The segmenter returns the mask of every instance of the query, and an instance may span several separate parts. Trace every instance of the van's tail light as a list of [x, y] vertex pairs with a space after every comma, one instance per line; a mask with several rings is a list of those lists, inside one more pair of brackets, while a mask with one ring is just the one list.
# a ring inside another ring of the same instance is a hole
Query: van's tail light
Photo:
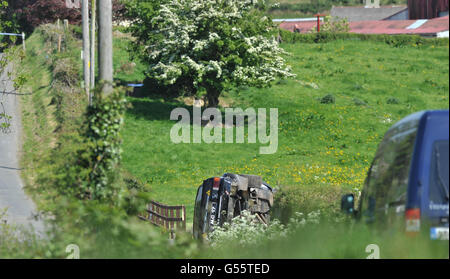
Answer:
[[407, 209], [405, 213], [406, 226], [405, 229], [406, 233], [409, 234], [413, 235], [417, 234], [420, 230], [420, 209], [416, 208], [412, 209]]

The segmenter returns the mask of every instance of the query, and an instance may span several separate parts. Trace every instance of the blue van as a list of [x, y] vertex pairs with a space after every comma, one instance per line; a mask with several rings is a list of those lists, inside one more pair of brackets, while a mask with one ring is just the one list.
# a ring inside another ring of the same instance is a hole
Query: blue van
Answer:
[[430, 238], [448, 240], [449, 228], [449, 110], [444, 111], [422, 111], [408, 116], [391, 127], [387, 132], [378, 148], [374, 159], [368, 173], [359, 201], [359, 206], [357, 210], [354, 209], [354, 194], [343, 195], [341, 202], [342, 210], [367, 223], [381, 224], [383, 228], [388, 228], [400, 219], [403, 228], [408, 234], [415, 234], [425, 229], [430, 229]]

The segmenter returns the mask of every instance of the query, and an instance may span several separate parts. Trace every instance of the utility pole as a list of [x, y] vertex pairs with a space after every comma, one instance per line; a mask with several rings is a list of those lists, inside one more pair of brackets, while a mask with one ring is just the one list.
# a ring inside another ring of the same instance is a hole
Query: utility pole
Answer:
[[88, 0], [82, 0], [82, 18], [83, 40], [83, 58], [84, 80], [84, 84], [85, 90], [89, 100], [89, 102], [91, 98], [90, 93], [90, 44], [89, 39], [90, 41], [89, 34], [89, 5]]
[[[96, 36], [96, 0], [92, 0], [91, 3], [91, 50], [90, 54], [91, 58], [90, 75], [90, 79], [91, 87], [92, 91], [95, 87], [95, 64]], [[90, 103], [92, 103], [92, 97], [91, 95]]]
[[98, 17], [99, 23], [99, 41], [98, 45], [99, 59], [99, 77], [100, 81], [104, 83], [102, 90], [102, 94], [108, 95], [112, 92], [113, 88], [113, 56], [112, 23], [112, 0], [98, 0], [99, 6], [98, 5], [99, 13]]

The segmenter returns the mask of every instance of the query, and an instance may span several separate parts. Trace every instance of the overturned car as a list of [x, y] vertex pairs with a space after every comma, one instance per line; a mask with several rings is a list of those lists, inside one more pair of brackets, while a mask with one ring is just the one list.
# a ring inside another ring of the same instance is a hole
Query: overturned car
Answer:
[[213, 231], [216, 226], [222, 226], [225, 222], [230, 223], [233, 218], [240, 215], [242, 211], [246, 210], [256, 215], [257, 219], [264, 224], [268, 224], [270, 220], [270, 210], [273, 204], [273, 190], [268, 184], [264, 182], [260, 176], [252, 175], [242, 175], [227, 173], [220, 177], [215, 177], [204, 180], [202, 185], [198, 189], [195, 202], [193, 229], [194, 238], [203, 238]]

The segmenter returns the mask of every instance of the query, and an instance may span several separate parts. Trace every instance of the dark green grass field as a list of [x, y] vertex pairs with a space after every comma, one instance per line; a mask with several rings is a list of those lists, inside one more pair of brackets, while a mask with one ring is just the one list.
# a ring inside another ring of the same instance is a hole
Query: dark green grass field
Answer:
[[259, 144], [175, 144], [170, 141], [170, 131], [175, 122], [169, 120], [171, 110], [177, 107], [187, 107], [183, 102], [148, 98], [129, 98], [133, 106], [127, 113], [123, 132], [123, 167], [150, 188], [152, 198], [166, 204], [184, 204], [187, 208], [188, 222], [192, 221], [193, 203], [197, 187], [207, 178], [231, 172], [261, 175], [272, 186], [293, 190], [298, 196], [297, 210], [304, 211], [316, 209], [335, 210], [342, 192], [360, 190], [377, 146], [383, 135], [392, 124], [411, 113], [422, 110], [435, 109], [449, 109], [449, 46], [409, 46], [397, 48], [378, 42], [346, 40], [320, 44], [287, 44], [283, 46], [291, 55], [285, 56], [297, 77], [293, 79], [278, 82], [268, 89], [238, 88], [224, 94], [226, 103], [234, 108], [278, 108], [279, 120], [279, 143], [277, 153], [269, 155], [259, 155]]

